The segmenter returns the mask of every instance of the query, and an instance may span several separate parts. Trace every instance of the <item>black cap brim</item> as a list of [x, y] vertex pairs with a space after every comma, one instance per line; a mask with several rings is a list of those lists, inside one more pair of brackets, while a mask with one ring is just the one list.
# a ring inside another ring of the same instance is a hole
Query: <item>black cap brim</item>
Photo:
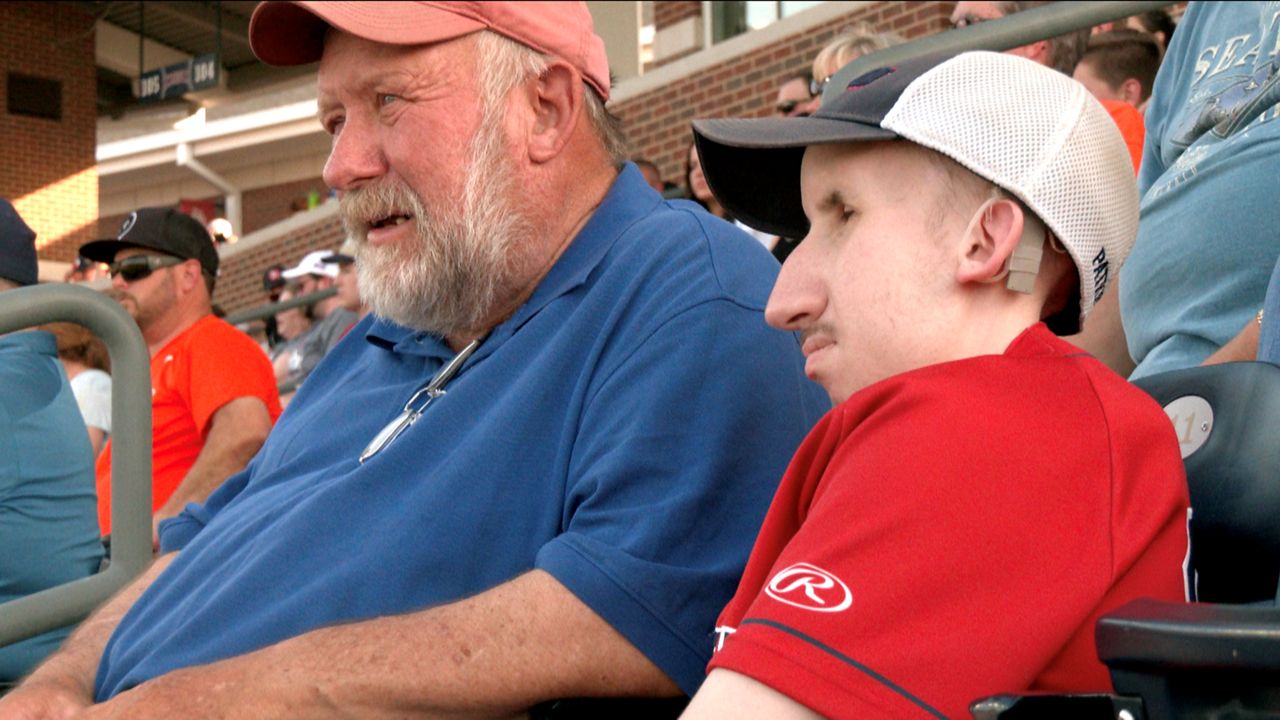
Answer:
[[334, 253], [322, 258], [320, 262], [327, 264], [335, 264], [342, 265], [354, 263], [355, 259], [354, 257], [346, 254], [338, 253]]
[[78, 249], [79, 255], [93, 261], [105, 263], [112, 263], [116, 254], [122, 249], [142, 246], [123, 242], [113, 239], [100, 239], [87, 243]]
[[[804, 238], [809, 228], [801, 203], [800, 168], [806, 146], [892, 140], [900, 136], [881, 125], [904, 91], [915, 79], [955, 53], [941, 53], [906, 61], [898, 65], [884, 65], [849, 78], [865, 62], [860, 58], [841, 69], [830, 81], [835, 84], [825, 92], [822, 107], [811, 117], [784, 118], [695, 120], [693, 124], [702, 171], [714, 195], [733, 216], [748, 225], [789, 238]], [[875, 53], [865, 59], [874, 62]]]
[[812, 116], [793, 118], [739, 119], [695, 119], [693, 126], [702, 171], [713, 194], [733, 217], [752, 227], [789, 238], [802, 238], [808, 233], [808, 222], [801, 205], [800, 170], [805, 148], [814, 145], [896, 139], [895, 133], [874, 125]]

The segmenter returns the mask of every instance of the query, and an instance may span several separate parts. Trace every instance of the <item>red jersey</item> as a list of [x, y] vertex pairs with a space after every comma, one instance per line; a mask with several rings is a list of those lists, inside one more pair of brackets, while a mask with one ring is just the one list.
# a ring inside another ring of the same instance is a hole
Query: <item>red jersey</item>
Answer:
[[[211, 315], [200, 319], [151, 357], [153, 513], [166, 502], [185, 477], [203, 447], [212, 416], [227, 403], [240, 397], [253, 396], [263, 399], [273, 423], [281, 411], [273, 369], [263, 350], [246, 335], [224, 321]], [[110, 532], [111, 443], [110, 439], [97, 459], [96, 476], [100, 525], [104, 535]]]
[[1021, 334], [1004, 353], [941, 364], [898, 375], [860, 391], [826, 415], [802, 444], [788, 469], [763, 525], [737, 593], [718, 620], [719, 647], [710, 664], [751, 676], [829, 718], [966, 717], [972, 700], [1002, 691], [1108, 691], [1109, 675], [1095, 654], [1094, 625], [1099, 616], [1136, 597], [1184, 599], [1182, 566], [1187, 550], [1187, 488], [1175, 431], [1157, 403], [1095, 360], [1038, 325]]

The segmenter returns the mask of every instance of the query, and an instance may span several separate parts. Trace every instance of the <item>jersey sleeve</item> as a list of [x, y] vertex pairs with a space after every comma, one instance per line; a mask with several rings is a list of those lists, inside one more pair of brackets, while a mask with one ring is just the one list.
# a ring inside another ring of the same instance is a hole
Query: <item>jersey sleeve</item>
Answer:
[[280, 412], [278, 392], [271, 364], [262, 349], [241, 332], [229, 326], [215, 326], [218, 331], [205, 333], [193, 347], [189, 363], [188, 403], [196, 427], [202, 436], [207, 434], [212, 416], [222, 407], [233, 400], [247, 396], [257, 397], [264, 402], [273, 421]]
[[[839, 717], [966, 717], [969, 703], [984, 695], [1028, 686], [1085, 622], [1111, 582], [1108, 505], [1110, 488], [1105, 467], [1091, 469], [1098, 482], [1090, 482], [1082, 458], [1107, 458], [1106, 438], [1079, 417], [1008, 410], [1008, 403], [982, 403], [980, 388], [968, 392], [962, 385], [901, 392], [855, 425], [833, 454], [799, 528], [779, 554], [761, 588], [711, 664], [754, 677], [824, 715]], [[1092, 672], [1099, 689], [1108, 686], [1104, 668], [1097, 662]]]
[[769, 330], [757, 309], [747, 309], [725, 300], [714, 300], [688, 309], [664, 323], [612, 370], [582, 412], [579, 434], [573, 446], [562, 533], [539, 550], [535, 565], [551, 574], [651, 659], [690, 695], [702, 680], [712, 645], [713, 620], [732, 594], [760, 522], [792, 452], [827, 406], [820, 390], [803, 379], [794, 336]]

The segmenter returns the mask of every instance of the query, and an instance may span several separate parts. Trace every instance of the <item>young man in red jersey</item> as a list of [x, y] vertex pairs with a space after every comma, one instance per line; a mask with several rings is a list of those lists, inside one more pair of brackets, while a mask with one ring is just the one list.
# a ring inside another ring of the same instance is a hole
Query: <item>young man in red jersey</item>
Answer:
[[1134, 597], [1184, 598], [1187, 492], [1177, 442], [1167, 417], [1149, 397], [1055, 334], [1075, 332], [1123, 261], [1136, 233], [1138, 200], [1124, 143], [1104, 109], [1077, 82], [1025, 59], [992, 53], [968, 53], [886, 67], [861, 76], [811, 118], [697, 121], [694, 128], [710, 186], [728, 210], [763, 230], [804, 239], [782, 268], [765, 313], [770, 325], [801, 334], [808, 376], [822, 384], [837, 404], [799, 448], [769, 511], [736, 595], [720, 616], [710, 675], [688, 710], [688, 717], [964, 717], [972, 700], [998, 692], [1106, 690], [1110, 682], [1093, 643], [1097, 617]]

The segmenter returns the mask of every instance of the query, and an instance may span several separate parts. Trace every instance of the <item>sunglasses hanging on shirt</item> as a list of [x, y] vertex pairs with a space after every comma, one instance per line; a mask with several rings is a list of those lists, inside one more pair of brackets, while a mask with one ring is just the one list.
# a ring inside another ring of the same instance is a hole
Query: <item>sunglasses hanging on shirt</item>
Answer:
[[437, 372], [428, 383], [413, 394], [405, 405], [403, 411], [377, 433], [359, 456], [358, 461], [362, 464], [388, 446], [422, 416], [427, 407], [437, 398], [446, 394], [444, 387], [457, 373], [480, 344], [480, 338], [471, 342]]

